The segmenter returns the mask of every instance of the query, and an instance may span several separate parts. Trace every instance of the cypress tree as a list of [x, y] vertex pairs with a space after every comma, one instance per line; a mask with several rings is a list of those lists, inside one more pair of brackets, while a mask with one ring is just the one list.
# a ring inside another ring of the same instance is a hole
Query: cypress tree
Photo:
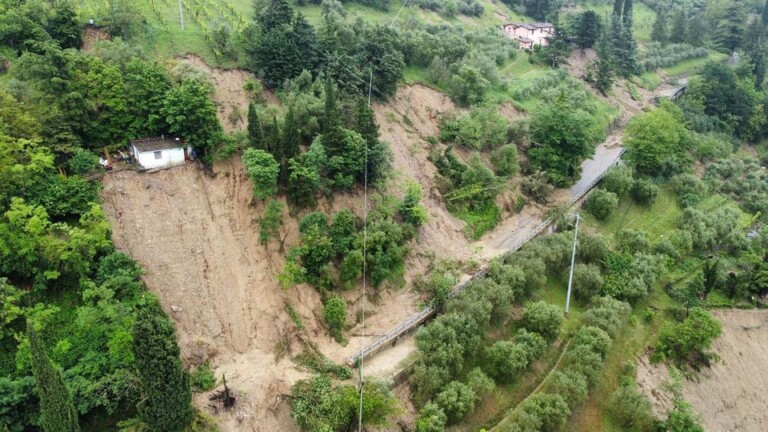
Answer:
[[755, 85], [759, 89], [765, 79], [766, 69], [766, 50], [765, 43], [766, 37], [765, 28], [762, 21], [755, 19], [750, 24], [746, 32], [744, 40], [744, 49], [747, 56], [752, 67], [752, 71], [755, 77]]
[[139, 417], [152, 431], [163, 432], [180, 432], [188, 427], [193, 417], [193, 409], [191, 403], [191, 391], [188, 373], [184, 370], [180, 358], [180, 351], [176, 341], [175, 329], [170, 321], [162, 313], [157, 306], [144, 306], [138, 310], [133, 330], [133, 348], [137, 369], [142, 387], [143, 401], [138, 405]]
[[299, 153], [300, 133], [293, 108], [294, 107], [290, 107], [286, 116], [281, 138], [281, 148], [279, 152], [279, 158], [277, 158], [280, 164], [279, 183], [285, 187], [288, 185], [288, 161]]
[[768, 0], [766, 0], [766, 2], [763, 7], [761, 16], [763, 24], [767, 26], [768, 26]]
[[688, 24], [684, 9], [677, 12], [672, 21], [671, 30], [669, 37], [669, 42], [676, 44], [683, 43], [686, 39]]
[[258, 117], [257, 111], [255, 103], [251, 102], [249, 105], [248, 114], [248, 123], [247, 132], [248, 130], [249, 143], [251, 147], [264, 150], [265, 142], [264, 130]]
[[285, 0], [270, 0], [270, 3], [260, 16], [258, 16], [258, 20], [264, 30], [270, 30], [285, 26], [290, 25], [293, 18], [293, 10], [289, 3]]
[[53, 365], [46, 353], [43, 343], [32, 324], [28, 322], [28, 335], [32, 360], [32, 370], [35, 380], [37, 390], [40, 400], [40, 425], [45, 432], [79, 432], [78, 416], [71, 396], [64, 382], [61, 371]]
[[612, 15], [621, 16], [623, 3], [623, 0], [615, 0], [614, 3], [613, 11]]
[[596, 88], [605, 94], [609, 91], [612, 86], [615, 79], [616, 66], [611, 47], [608, 40], [607, 34], [604, 34], [598, 42], [596, 50], [598, 56], [595, 65], [595, 75], [594, 80]]
[[277, 120], [276, 116], [273, 116], [273, 121], [271, 127], [265, 135], [265, 139], [264, 150], [273, 155], [276, 160], [280, 158], [278, 153], [280, 146], [280, 141], [281, 137], [280, 130]]
[[334, 156], [339, 154], [343, 147], [343, 140], [344, 140], [341, 115], [337, 102], [337, 95], [335, 86], [330, 78], [326, 78], [325, 89], [325, 110], [322, 128], [323, 142], [328, 156]]
[[666, 14], [662, 13], [658, 13], [658, 14], [652, 28], [651, 39], [656, 42], [658, 42], [663, 46], [667, 45], [668, 40], [667, 27]]
[[622, 15], [622, 19], [625, 27], [629, 28], [631, 34], [631, 30], [633, 21], [633, 0], [624, 0]]
[[599, 18], [594, 11], [589, 10], [582, 13], [578, 21], [576, 33], [576, 44], [578, 47], [583, 49], [588, 48], [592, 48], [600, 37], [601, 28]]
[[385, 178], [390, 166], [390, 156], [389, 149], [386, 144], [379, 140], [379, 130], [374, 111], [367, 103], [365, 99], [360, 99], [358, 105], [355, 120], [355, 130], [362, 136], [366, 143], [368, 180], [372, 183]]

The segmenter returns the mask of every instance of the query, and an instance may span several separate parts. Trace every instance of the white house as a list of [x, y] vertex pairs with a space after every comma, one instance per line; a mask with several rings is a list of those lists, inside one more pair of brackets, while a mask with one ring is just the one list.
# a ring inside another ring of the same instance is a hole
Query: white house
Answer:
[[546, 46], [549, 42], [549, 38], [554, 35], [554, 26], [549, 23], [509, 23], [502, 26], [502, 30], [512, 39], [517, 40], [521, 49], [532, 49], [534, 45]]
[[161, 168], [167, 168], [184, 164], [185, 160], [185, 151], [183, 142], [179, 138], [171, 139], [167, 139], [163, 137], [149, 138], [131, 141], [131, 153], [140, 166], [146, 169]]

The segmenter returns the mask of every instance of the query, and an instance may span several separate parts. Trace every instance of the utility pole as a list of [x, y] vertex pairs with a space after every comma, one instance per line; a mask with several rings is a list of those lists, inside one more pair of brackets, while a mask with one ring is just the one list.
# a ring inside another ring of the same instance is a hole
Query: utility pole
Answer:
[[183, 11], [182, 0], [180, 0], [178, 1], [179, 9], [180, 23], [181, 27], [181, 31], [184, 31], [184, 26]]
[[571, 263], [568, 286], [566, 303], [565, 308], [565, 316], [567, 317], [569, 310], [570, 301], [572, 289], [573, 277], [575, 261], [576, 249], [577, 244], [578, 228], [580, 217], [578, 213], [576, 215], [576, 221], [574, 233], [573, 245]]

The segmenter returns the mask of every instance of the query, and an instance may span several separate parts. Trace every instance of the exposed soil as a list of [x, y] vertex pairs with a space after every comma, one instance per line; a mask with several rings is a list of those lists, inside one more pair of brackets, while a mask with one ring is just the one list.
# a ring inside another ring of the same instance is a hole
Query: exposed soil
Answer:
[[[215, 165], [212, 175], [207, 175], [193, 164], [153, 173], [122, 171], [104, 175], [104, 209], [111, 222], [116, 247], [140, 262], [145, 270], [144, 282], [160, 299], [164, 309], [175, 322], [183, 359], [189, 366], [208, 361], [219, 378], [224, 374], [231, 388], [242, 395], [236, 411], [219, 414], [221, 430], [291, 430], [293, 423], [288, 417], [289, 410], [283, 398], [297, 380], [308, 375], [288, 360], [311, 343], [329, 358], [340, 363], [387, 330], [418, 310], [421, 296], [409, 288], [391, 287], [375, 295], [369, 286], [369, 295], [363, 303], [360, 289], [342, 292], [348, 303], [348, 344], [342, 347], [331, 339], [323, 327], [320, 296], [314, 288], [303, 286], [284, 291], [276, 279], [284, 266], [286, 250], [298, 240], [297, 222], [308, 210], [291, 217], [286, 212], [280, 236], [285, 238], [285, 249], [275, 239], [264, 248], [258, 241], [258, 221], [264, 205], [253, 198], [251, 184], [238, 157]], [[403, 283], [408, 286], [437, 257], [467, 258], [469, 248], [462, 230], [463, 223], [446, 212], [438, 196], [432, 196], [434, 167], [426, 162], [427, 144], [420, 138], [438, 133], [432, 113], [451, 103], [444, 96], [425, 87], [403, 88], [390, 104], [376, 106], [383, 137], [391, 142], [398, 173], [386, 192], [399, 196], [406, 181], [414, 180], [422, 185], [430, 218], [420, 232], [420, 241], [412, 243]], [[363, 208], [362, 190], [321, 201], [318, 209], [330, 214], [347, 207], [362, 216]], [[289, 302], [298, 312], [306, 329], [299, 333], [284, 307]], [[375, 370], [387, 376], [399, 361], [387, 362], [385, 356]], [[413, 127], [403, 127], [401, 110], [412, 110]], [[402, 360], [412, 346], [407, 342], [391, 352]], [[354, 323], [358, 310], [365, 306], [365, 329]], [[199, 395], [196, 402], [204, 409], [208, 404], [207, 395]], [[232, 84], [228, 91], [235, 94], [242, 86]], [[248, 79], [242, 72], [232, 80]], [[228, 94], [219, 88], [217, 97]]]
[[[214, 85], [214, 93], [213, 98], [217, 106], [217, 116], [225, 132], [229, 133], [236, 130], [244, 130], [247, 126], [247, 116], [250, 97], [244, 87], [249, 80], [259, 81], [253, 74], [241, 69], [229, 69], [211, 68], [199, 57], [192, 55], [186, 55], [182, 61], [188, 62], [210, 75]], [[279, 104], [278, 100], [271, 91], [264, 90], [264, 96], [267, 102], [273, 104]]]
[[425, 140], [431, 136], [436, 137], [439, 133], [438, 119], [441, 114], [457, 110], [455, 106], [447, 96], [431, 88], [419, 84], [400, 88], [394, 97], [385, 104], [376, 104], [374, 108], [379, 125], [382, 139], [389, 142], [394, 156], [395, 178], [390, 184], [391, 194], [401, 195], [407, 181], [414, 181], [421, 185], [423, 190], [423, 203], [429, 214], [428, 222], [420, 231], [419, 243], [414, 248], [415, 255], [424, 257], [434, 255], [442, 259], [468, 259], [471, 255], [469, 242], [463, 232], [464, 223], [447, 211], [435, 183], [437, 169], [428, 159], [432, 145]]
[[[712, 314], [723, 323], [723, 335], [713, 343], [713, 351], [720, 356], [721, 360], [702, 372], [692, 380], [683, 380], [683, 396], [701, 416], [703, 426], [708, 432], [757, 431], [768, 431], [768, 375], [765, 371], [768, 363], [768, 310], [712, 310]], [[672, 396], [663, 389], [662, 383], [670, 377], [665, 365], [650, 365], [647, 356], [639, 360], [637, 371], [638, 385], [654, 404], [654, 413], [664, 419], [672, 403]]]
[[99, 41], [104, 40], [108, 40], [110, 37], [110, 35], [106, 28], [99, 28], [87, 26], [83, 29], [82, 36], [82, 41], [81, 50], [88, 53], [92, 52], [95, 44]]

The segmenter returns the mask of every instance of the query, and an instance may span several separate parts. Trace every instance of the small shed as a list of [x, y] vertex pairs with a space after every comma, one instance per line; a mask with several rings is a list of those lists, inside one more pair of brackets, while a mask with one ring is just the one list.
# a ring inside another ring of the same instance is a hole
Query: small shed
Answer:
[[161, 136], [162, 137], [148, 138], [131, 141], [131, 153], [140, 166], [146, 169], [163, 168], [167, 168], [184, 164], [185, 160], [185, 154], [184, 143], [178, 138], [172, 139]]

